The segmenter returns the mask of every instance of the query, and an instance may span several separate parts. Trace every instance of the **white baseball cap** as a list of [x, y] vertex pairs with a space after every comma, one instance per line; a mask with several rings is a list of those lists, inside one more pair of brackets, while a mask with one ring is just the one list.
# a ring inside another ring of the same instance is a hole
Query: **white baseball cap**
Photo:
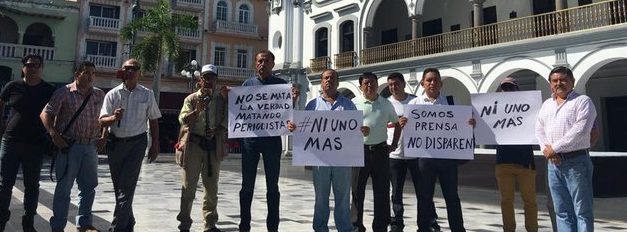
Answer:
[[205, 75], [207, 73], [211, 73], [216, 75], [216, 76], [218, 75], [216, 66], [215, 66], [212, 64], [207, 64], [202, 67], [201, 75]]

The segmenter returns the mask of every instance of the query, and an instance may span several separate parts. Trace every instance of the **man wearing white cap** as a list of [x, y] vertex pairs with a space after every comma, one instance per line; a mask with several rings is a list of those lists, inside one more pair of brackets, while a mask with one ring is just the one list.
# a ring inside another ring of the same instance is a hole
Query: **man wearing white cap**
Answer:
[[225, 144], [227, 135], [226, 97], [218, 93], [215, 89], [218, 76], [216, 66], [209, 64], [202, 67], [201, 77], [197, 85], [199, 90], [186, 97], [178, 119], [181, 124], [181, 133], [176, 160], [183, 169], [182, 176], [182, 189], [180, 211], [177, 218], [180, 222], [179, 231], [189, 231], [192, 223], [190, 215], [198, 181], [199, 173], [202, 178], [204, 189], [203, 205], [204, 231], [209, 232], [219, 232], [216, 223], [218, 218], [217, 207], [217, 196], [220, 162], [226, 154]]

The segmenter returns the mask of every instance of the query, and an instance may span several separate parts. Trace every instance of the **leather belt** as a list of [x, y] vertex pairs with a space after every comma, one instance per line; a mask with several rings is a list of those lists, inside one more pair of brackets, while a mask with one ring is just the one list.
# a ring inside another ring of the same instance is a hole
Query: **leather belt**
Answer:
[[387, 144], [385, 143], [387, 142], [381, 142], [383, 143], [368, 145], [369, 144], [364, 144], [364, 150], [369, 151], [373, 151], [373, 150], [385, 148]]
[[585, 155], [588, 155], [588, 149], [580, 149], [582, 150], [570, 151], [571, 152], [557, 153], [557, 155], [563, 160], [570, 159]]
[[122, 137], [124, 138], [116, 137], [117, 136], [113, 135], [113, 142], [125, 143], [129, 142], [133, 142], [140, 139], [145, 138], [147, 133], [145, 132], [138, 135], [129, 137]]

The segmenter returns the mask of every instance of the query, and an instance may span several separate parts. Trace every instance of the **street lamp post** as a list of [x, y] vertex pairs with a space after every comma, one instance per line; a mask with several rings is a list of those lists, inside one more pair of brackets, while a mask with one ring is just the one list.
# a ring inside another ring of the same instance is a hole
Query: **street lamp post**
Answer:
[[[132, 17], [133, 20], [137, 19], [138, 16], [141, 9], [140, 2], [140, 0], [135, 0], [132, 6], [131, 5]], [[131, 56], [133, 47], [136, 41], [137, 34], [138, 32], [134, 30], [132, 32], [132, 36], [131, 43], [129, 47], [129, 56]]]
[[198, 63], [196, 60], [192, 60], [189, 64], [184, 67], [183, 68], [181, 72], [180, 71], [181, 76], [185, 77], [189, 79], [189, 84], [190, 92], [194, 92], [195, 82], [197, 77], [200, 77], [201, 73], [200, 74]]

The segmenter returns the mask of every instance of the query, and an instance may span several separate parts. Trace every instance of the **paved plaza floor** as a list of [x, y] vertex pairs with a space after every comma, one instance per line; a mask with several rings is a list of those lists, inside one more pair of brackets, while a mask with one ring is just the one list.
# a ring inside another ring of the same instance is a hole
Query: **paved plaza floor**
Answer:
[[[155, 163], [143, 165], [134, 200], [134, 211], [137, 222], [135, 229], [139, 232], [152, 231], [162, 232], [177, 231], [178, 222], [176, 218], [179, 206], [180, 190], [180, 169], [174, 164], [172, 156], [163, 154]], [[293, 167], [289, 159], [283, 159], [281, 165], [280, 191], [281, 191], [280, 231], [289, 232], [299, 232], [312, 231], [311, 227], [313, 215], [314, 195], [310, 172], [301, 167]], [[498, 191], [490, 188], [466, 187], [465, 178], [459, 178], [462, 186], [459, 191], [462, 204], [465, 225], [468, 231], [502, 231]], [[241, 181], [239, 157], [233, 156], [223, 161], [220, 175], [218, 204], [219, 218], [218, 227], [225, 231], [237, 231], [239, 220], [239, 193]], [[95, 226], [104, 232], [112, 219], [115, 200], [106, 157], [101, 155], [98, 169], [99, 183], [93, 208]], [[595, 198], [596, 231], [627, 231], [627, 197], [621, 198]], [[36, 227], [39, 231], [50, 231], [48, 224], [49, 219], [52, 214], [52, 195], [56, 184], [48, 179], [48, 171], [46, 167], [42, 168], [41, 188]], [[259, 232], [265, 231], [266, 202], [265, 197], [265, 180], [262, 161], [260, 162], [253, 204], [252, 231]], [[11, 206], [12, 216], [7, 227], [8, 232], [21, 231], [21, 224], [23, 189], [20, 176], [14, 191]], [[405, 211], [406, 231], [414, 231], [417, 211], [415, 196], [411, 184], [406, 185], [404, 198], [406, 205]], [[191, 217], [195, 220], [191, 231], [202, 231], [201, 206], [202, 188], [199, 188]], [[551, 231], [549, 218], [544, 206], [547, 198], [539, 193], [538, 198], [540, 231]], [[437, 186], [437, 191], [435, 201], [442, 231], [449, 231], [445, 205]], [[372, 191], [368, 186], [366, 196], [364, 221], [368, 226], [372, 220], [373, 212]], [[66, 231], [75, 231], [74, 218], [77, 200], [77, 187], [73, 189], [69, 220]], [[518, 231], [524, 231], [524, 221], [521, 202], [517, 196], [516, 209], [516, 219], [518, 223]], [[332, 214], [329, 225], [335, 231]], [[462, 176], [466, 169], [474, 170], [471, 166], [459, 171]]]

